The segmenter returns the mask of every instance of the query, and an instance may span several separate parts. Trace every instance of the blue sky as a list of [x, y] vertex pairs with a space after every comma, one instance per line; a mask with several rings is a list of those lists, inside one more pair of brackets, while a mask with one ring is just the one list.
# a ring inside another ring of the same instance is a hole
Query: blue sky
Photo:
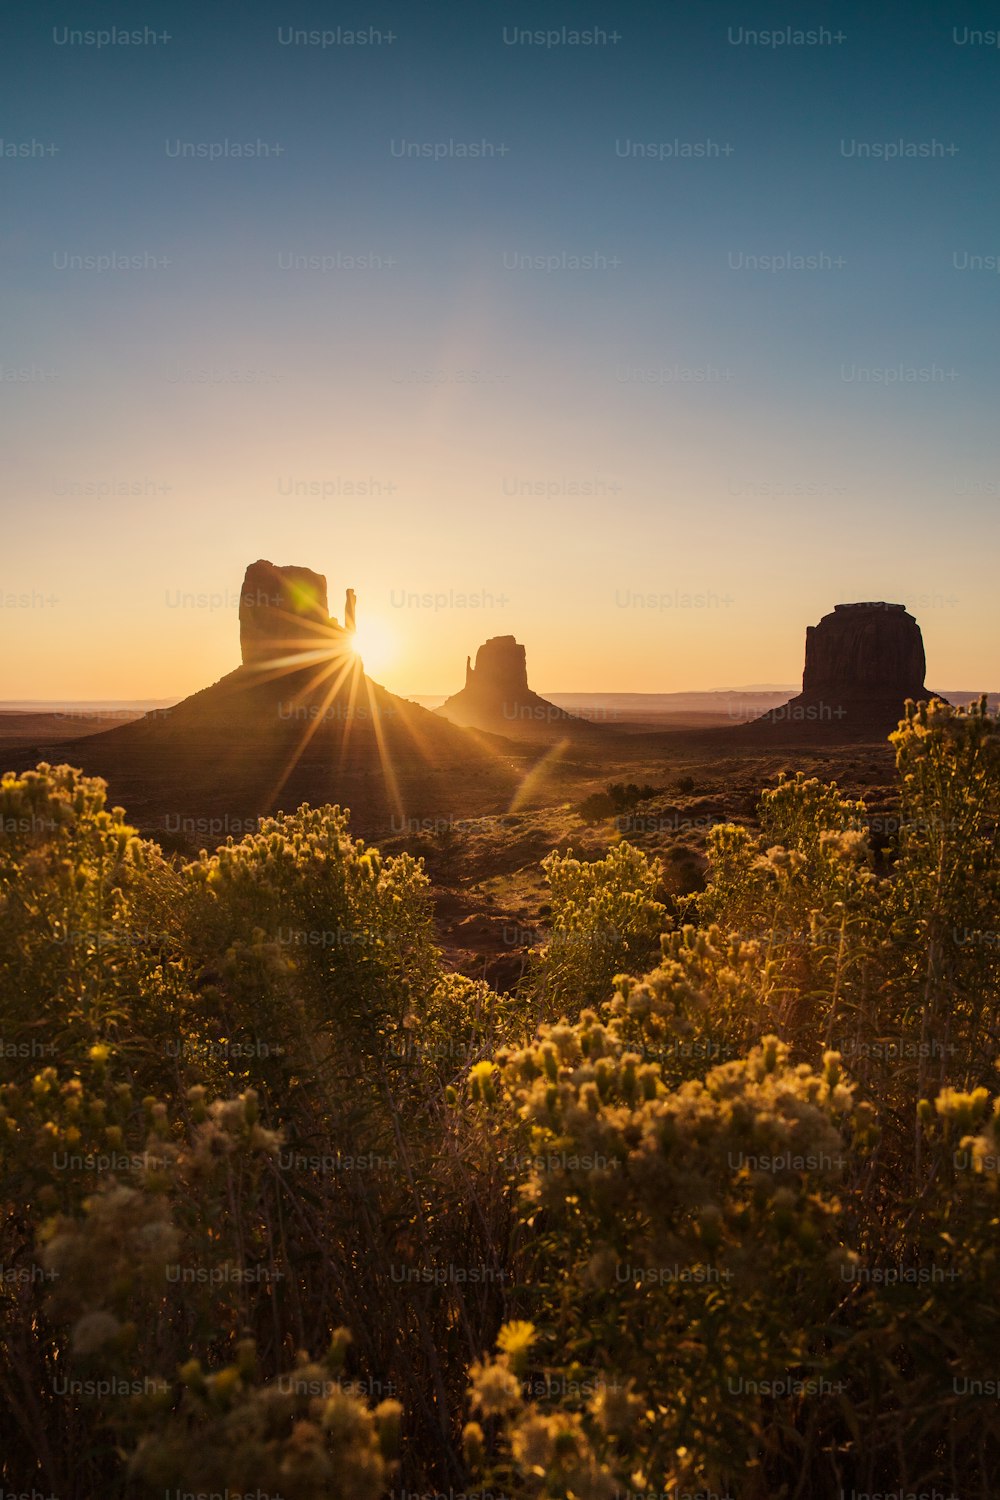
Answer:
[[[482, 638], [511, 632], [527, 643], [532, 680], [546, 690], [672, 690], [798, 678], [805, 627], [842, 600], [888, 597], [908, 604], [922, 624], [933, 686], [996, 687], [995, 567], [1000, 470], [996, 450], [1000, 49], [965, 37], [1000, 23], [986, 8], [815, 6], [590, 6], [546, 3], [403, 6], [43, 6], [3, 20], [2, 279], [5, 545], [0, 577], [8, 697], [179, 697], [236, 664], [236, 600], [245, 564], [262, 555], [327, 572], [335, 601], [349, 582], [380, 634], [381, 678], [398, 691], [450, 691]], [[142, 45], [71, 43], [65, 33], [115, 27], [170, 35]], [[820, 44], [766, 45], [761, 36], [788, 28], [831, 34]], [[340, 27], [332, 46], [282, 45], [282, 34]], [[556, 32], [555, 45], [509, 43], [522, 28]], [[563, 41], [562, 28], [604, 30], [598, 46]], [[204, 159], [250, 141], [279, 154]], [[487, 155], [414, 156], [413, 148], [451, 152], [486, 141]], [[382, 41], [348, 46], [342, 31], [374, 28]]]

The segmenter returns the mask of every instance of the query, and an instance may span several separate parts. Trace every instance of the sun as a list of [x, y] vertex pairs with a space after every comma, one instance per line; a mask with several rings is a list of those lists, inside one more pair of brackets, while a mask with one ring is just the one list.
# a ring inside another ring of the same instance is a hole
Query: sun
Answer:
[[367, 673], [377, 676], [391, 664], [396, 654], [396, 644], [391, 631], [384, 621], [377, 618], [366, 617], [358, 624], [353, 640], [353, 651], [360, 658]]

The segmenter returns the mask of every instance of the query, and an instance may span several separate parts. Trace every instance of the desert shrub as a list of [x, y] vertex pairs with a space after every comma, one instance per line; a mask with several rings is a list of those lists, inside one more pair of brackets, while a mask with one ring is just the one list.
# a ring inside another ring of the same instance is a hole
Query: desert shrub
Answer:
[[[641, 979], [619, 978], [613, 998], [575, 1023], [542, 1029], [535, 1045], [473, 1071], [472, 1095], [528, 1134], [519, 1189], [529, 1242], [513, 1312], [531, 1321], [502, 1335], [498, 1354], [473, 1368], [468, 1446], [486, 1476], [525, 1495], [620, 1494], [625, 1490], [712, 1489], [743, 1497], [912, 1491], [941, 1483], [949, 1492], [989, 1496], [1000, 1453], [994, 1353], [1000, 1328], [995, 1302], [998, 1149], [997, 1034], [997, 724], [980, 705], [966, 714], [937, 704], [910, 710], [895, 739], [903, 818], [897, 858], [880, 878], [869, 856], [862, 805], [805, 776], [783, 781], [760, 801], [760, 834], [730, 826], [712, 830], [708, 889], [688, 903], [693, 922], [663, 936], [661, 962]], [[746, 1085], [769, 1058], [785, 1110], [801, 1088], [814, 1107], [827, 1087], [844, 1107], [841, 1146], [814, 1133], [795, 1104], [776, 1138], [774, 1108]], [[706, 1180], [704, 1154], [737, 1120], [758, 1147], [726, 1148], [727, 1173]], [[653, 1276], [610, 1278], [629, 1257]], [[709, 1241], [698, 1241], [704, 1205], [709, 1206]], [[786, 1042], [761, 1036], [778, 1027]]]
[[647, 784], [641, 787], [634, 783], [609, 783], [603, 791], [592, 793], [579, 804], [576, 810], [578, 815], [587, 822], [595, 822], [624, 813], [634, 808], [638, 803], [656, 795], [657, 789]]
[[23, 775], [5, 774], [0, 785], [0, 1012], [8, 1077], [31, 1078], [41, 1061], [99, 1041], [123, 1027], [140, 1042], [147, 1029], [169, 1032], [184, 998], [183, 976], [171, 961], [181, 952], [176, 905], [178, 881], [156, 846], [139, 839], [120, 808], [107, 809], [104, 783], [65, 766], [54, 768], [44, 763]]
[[174, 1490], [207, 1494], [281, 1495], [293, 1500], [376, 1500], [385, 1493], [396, 1467], [400, 1419], [399, 1403], [387, 1398], [372, 1409], [355, 1387], [336, 1378], [331, 1359], [313, 1363], [304, 1357], [288, 1372], [269, 1383], [256, 1383], [253, 1341], [242, 1341], [233, 1364], [207, 1374], [196, 1359], [183, 1367], [174, 1390], [167, 1388], [140, 1425], [143, 1432], [129, 1465], [130, 1491], [153, 1500]]
[[[486, 986], [445, 972], [432, 939], [428, 882], [412, 858], [385, 859], [349, 836], [346, 813], [308, 808], [264, 823], [259, 833], [184, 865], [137, 838], [119, 810], [105, 811], [103, 784], [70, 769], [44, 767], [3, 784], [7, 815], [0, 838], [0, 901], [10, 918], [0, 939], [5, 1135], [2, 1143], [4, 1196], [3, 1350], [0, 1361], [3, 1478], [44, 1483], [67, 1500], [120, 1492], [127, 1479], [114, 1436], [122, 1417], [114, 1403], [58, 1400], [54, 1377], [69, 1368], [82, 1319], [88, 1359], [112, 1360], [111, 1379], [155, 1383], [157, 1431], [168, 1448], [189, 1419], [179, 1408], [175, 1371], [193, 1358], [214, 1371], [229, 1368], [238, 1338], [253, 1338], [262, 1389], [278, 1379], [297, 1349], [316, 1359], [338, 1325], [355, 1328], [351, 1376], [377, 1395], [400, 1395], [410, 1456], [404, 1482], [456, 1481], [457, 1424], [469, 1359], [499, 1324], [507, 1221], [500, 1168], [447, 1103], [447, 1090], [481, 1051], [521, 1033]], [[146, 1248], [176, 1243], [177, 1283], [154, 1267], [155, 1297], [143, 1280]], [[254, 1399], [232, 1422], [254, 1424], [265, 1408]]]
[[624, 841], [608, 851], [607, 857], [588, 863], [554, 851], [541, 863], [550, 891], [549, 937], [536, 962], [533, 978], [542, 1013], [571, 1002], [577, 1005], [592, 1003], [606, 996], [616, 973], [645, 966], [656, 947], [658, 936], [667, 924], [666, 909], [656, 897], [662, 880], [659, 863]]
[[911, 1126], [917, 1100], [950, 1083], [966, 1086], [992, 1082], [1000, 1044], [997, 1014], [1000, 986], [998, 827], [1000, 823], [1000, 733], [984, 702], [962, 712], [937, 702], [913, 708], [893, 736], [900, 779], [900, 830], [897, 856], [882, 878], [876, 878], [866, 836], [863, 804], [842, 800], [837, 789], [799, 776], [761, 796], [759, 837], [732, 825], [712, 829], [709, 842], [711, 872], [708, 887], [691, 905], [699, 924], [715, 922], [728, 937], [757, 942], [761, 956], [760, 998], [772, 1025], [807, 1049], [822, 1044], [839, 1047], [852, 1070], [884, 1107], [887, 1131], [878, 1170], [884, 1169], [890, 1193], [899, 1190], [901, 1172], [917, 1188], [922, 1147]]
[[758, 810], [759, 834], [739, 825], [718, 825], [709, 832], [708, 844], [710, 878], [706, 889], [689, 903], [701, 926], [718, 925], [730, 939], [755, 945], [760, 958], [759, 1000], [784, 1036], [823, 1037], [830, 1046], [836, 1033], [836, 1017], [859, 972], [862, 986], [879, 916], [867, 837], [859, 823], [864, 809], [858, 803], [842, 800], [836, 786], [825, 786], [800, 774], [763, 793]]
[[923, 1187], [890, 1251], [870, 1229], [882, 1210], [863, 1185], [881, 1136], [876, 1106], [859, 1098], [836, 1053], [825, 1053], [820, 1069], [792, 1064], [786, 1046], [769, 1036], [744, 1059], [712, 1068], [705, 1078], [667, 1088], [660, 1068], [626, 1046], [620, 1010], [605, 1023], [589, 1011], [575, 1024], [543, 1027], [535, 1043], [474, 1068], [470, 1082], [475, 1107], [508, 1114], [522, 1138], [521, 1203], [527, 1238], [515, 1311], [526, 1317], [502, 1330], [495, 1355], [472, 1366], [467, 1446], [485, 1482], [517, 1495], [620, 1495], [628, 1490], [729, 1494], [756, 1500], [783, 1492], [835, 1496], [845, 1492], [917, 1492], [933, 1479], [960, 1493], [988, 1495], [1000, 1445], [994, 1365], [1000, 1319], [995, 1305], [997, 1181], [1000, 1170], [1000, 1098], [947, 1088], [916, 1111], [927, 1163]]
[[[499, 1081], [526, 1132], [528, 1169], [521, 1186], [524, 1214], [538, 1237], [525, 1280], [539, 1363], [516, 1372], [509, 1353], [473, 1372], [473, 1404], [487, 1417], [504, 1419], [504, 1450], [521, 1490], [544, 1495], [613, 1494], [624, 1489], [715, 1489], [739, 1482], [741, 1496], [773, 1493], [753, 1482], [760, 1444], [791, 1456], [809, 1417], [812, 1387], [826, 1395], [834, 1362], [821, 1317], [834, 1304], [841, 1231], [838, 1186], [845, 1173], [847, 1142], [870, 1131], [869, 1110], [857, 1110], [836, 1054], [827, 1054], [820, 1071], [790, 1063], [786, 1047], [770, 1036], [745, 1059], [712, 1068], [705, 1078], [667, 1089], [658, 1068], [624, 1046], [617, 1023], [585, 1011], [577, 1024], [544, 1027], [534, 1045], [499, 1057]], [[530, 1401], [516, 1375], [534, 1369], [553, 1400]], [[473, 1075], [473, 1092], [483, 1099], [495, 1089], [483, 1063]], [[802, 1398], [777, 1402], [792, 1389]]]
[[900, 780], [900, 853], [887, 888], [891, 895], [889, 937], [896, 960], [896, 1015], [926, 1041], [936, 1037], [940, 1045], [917, 1079], [920, 1093], [947, 1080], [976, 1085], [1000, 1052], [997, 1006], [1000, 976], [1000, 720], [989, 714], [985, 697], [965, 713], [938, 702], [908, 708], [907, 718], [892, 737]]
[[[190, 891], [186, 914], [189, 948], [212, 971], [225, 954], [227, 984], [244, 1008], [251, 996], [271, 991], [283, 1002], [281, 979], [286, 977], [304, 1009], [310, 1030], [335, 1024], [341, 1033], [353, 1026], [359, 1046], [374, 1046], [413, 1007], [422, 1005], [441, 972], [433, 941], [429, 881], [408, 853], [386, 858], [350, 836], [347, 815], [338, 808], [303, 808], [262, 821], [259, 832], [203, 855], [183, 870]], [[281, 1002], [268, 1023], [281, 1026], [287, 1008]]]
[[[66, 1328], [66, 1346], [55, 1360], [46, 1344], [20, 1342], [18, 1374], [23, 1392], [44, 1393], [32, 1416], [45, 1425], [35, 1434], [47, 1479], [62, 1493], [93, 1493], [108, 1481], [103, 1431], [131, 1449], [129, 1493], [154, 1496], [172, 1487], [246, 1491], [251, 1485], [298, 1500], [331, 1493], [368, 1499], [384, 1492], [400, 1422], [397, 1402], [379, 1402], [374, 1411], [349, 1387], [333, 1379], [333, 1354], [343, 1354], [343, 1331], [334, 1336], [331, 1358], [317, 1368], [303, 1354], [291, 1372], [265, 1385], [257, 1379], [255, 1342], [245, 1331], [271, 1321], [282, 1278], [287, 1277], [265, 1165], [278, 1154], [280, 1138], [258, 1124], [255, 1095], [208, 1103], [194, 1090], [188, 1130], [172, 1129], [166, 1105], [148, 1097], [140, 1112], [148, 1133], [141, 1151], [128, 1152], [130, 1130], [107, 1120], [129, 1116], [128, 1085], [108, 1086], [103, 1049], [95, 1049], [88, 1088], [76, 1077], [60, 1083], [55, 1069], [45, 1070], [27, 1095], [10, 1086], [2, 1101], [6, 1167], [19, 1163], [32, 1177], [32, 1196], [51, 1208], [54, 1199], [74, 1201], [41, 1225], [39, 1259], [48, 1290], [39, 1311], [50, 1333]], [[206, 1376], [194, 1348], [232, 1361]], [[51, 1165], [39, 1159], [38, 1134], [52, 1147]], [[58, 1451], [68, 1434], [72, 1450]]]

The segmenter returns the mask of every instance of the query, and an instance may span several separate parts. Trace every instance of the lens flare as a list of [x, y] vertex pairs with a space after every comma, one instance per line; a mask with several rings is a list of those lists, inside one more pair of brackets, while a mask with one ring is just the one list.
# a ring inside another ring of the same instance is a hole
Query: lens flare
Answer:
[[377, 677], [391, 664], [396, 652], [396, 644], [391, 632], [385, 623], [377, 618], [364, 617], [359, 623], [353, 639], [353, 649], [356, 655], [361, 658], [366, 672]]

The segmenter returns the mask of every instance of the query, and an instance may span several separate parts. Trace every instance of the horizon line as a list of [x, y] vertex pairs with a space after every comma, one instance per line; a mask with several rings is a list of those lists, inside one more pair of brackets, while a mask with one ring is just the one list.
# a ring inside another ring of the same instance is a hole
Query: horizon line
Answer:
[[[119, 710], [142, 712], [176, 706], [192, 695], [181, 697], [167, 697], [156, 699], [72, 699], [68, 698], [0, 700], [0, 714], [73, 711], [98, 713]], [[699, 688], [667, 690], [608, 690], [588, 689], [566, 690], [537, 690], [539, 696], [554, 700], [561, 698], [579, 699], [584, 698], [655, 699], [701, 696], [723, 696], [741, 693], [754, 693], [763, 696], [786, 692], [801, 693], [801, 684], [769, 685], [756, 684], [723, 688]], [[978, 697], [984, 694], [989, 698], [1000, 698], [1000, 688], [980, 688], [971, 689], [944, 688], [927, 690], [930, 697], [938, 693], [944, 696]], [[437, 698], [444, 700], [455, 695], [455, 690], [443, 692], [394, 692], [394, 696], [418, 702], [422, 699]]]

